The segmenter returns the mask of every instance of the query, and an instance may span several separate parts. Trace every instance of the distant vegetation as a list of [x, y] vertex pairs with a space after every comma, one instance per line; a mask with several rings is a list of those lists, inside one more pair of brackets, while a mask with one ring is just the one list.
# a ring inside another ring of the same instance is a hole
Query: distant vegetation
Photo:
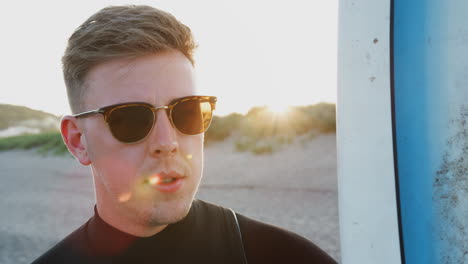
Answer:
[[[235, 113], [222, 117], [214, 116], [210, 129], [205, 133], [205, 141], [207, 145], [224, 140], [229, 137], [234, 137], [235, 141], [234, 146], [235, 150], [251, 152], [255, 154], [267, 154], [279, 150], [283, 145], [290, 144], [297, 140], [304, 142], [314, 138], [317, 134], [335, 132], [336, 128], [335, 109], [335, 104], [320, 103], [315, 105], [289, 108], [288, 112], [280, 113], [273, 113], [266, 107], [254, 107], [245, 115]], [[67, 150], [57, 129], [51, 129], [39, 134], [17, 136], [0, 138], [0, 151], [12, 149], [28, 149], [37, 148], [42, 153], [65, 154]], [[29, 109], [24, 107], [8, 108], [15, 106], [0, 105], [0, 123], [0, 127], [5, 128], [11, 127], [5, 124], [16, 124], [14, 119], [23, 120], [33, 120], [34, 115], [41, 120], [45, 117], [59, 119], [53, 115]], [[18, 109], [19, 113], [13, 113]], [[7, 109], [10, 113], [5, 113]]]
[[275, 113], [269, 110], [268, 107], [253, 107], [246, 115], [232, 114], [222, 117], [215, 117], [210, 128], [206, 133], [205, 139], [209, 145], [212, 142], [223, 140], [232, 135], [236, 135], [235, 149], [238, 151], [249, 151], [258, 154], [262, 154], [271, 153], [279, 149], [282, 145], [294, 142], [297, 138], [306, 139], [311, 139], [320, 133], [336, 132], [335, 104], [319, 103], [321, 104], [299, 107], [291, 107], [287, 112], [281, 113]]
[[5, 130], [9, 128], [18, 127], [16, 128], [32, 129], [39, 132], [44, 132], [52, 130], [57, 130], [58, 127], [59, 117], [52, 114], [41, 111], [31, 109], [23, 106], [19, 106], [6, 104], [0, 104], [0, 130]]
[[62, 155], [68, 153], [68, 151], [61, 137], [60, 132], [56, 131], [57, 132], [46, 132], [38, 134], [29, 134], [14, 136], [10, 137], [0, 138], [0, 151], [10, 150], [15, 149], [21, 149], [25, 150], [32, 149], [36, 149], [39, 153], [46, 154], [50, 153], [56, 155]]

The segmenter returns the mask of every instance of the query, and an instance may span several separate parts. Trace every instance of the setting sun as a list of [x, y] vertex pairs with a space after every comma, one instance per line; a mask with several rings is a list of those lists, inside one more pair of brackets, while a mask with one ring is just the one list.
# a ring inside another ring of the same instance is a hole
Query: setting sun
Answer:
[[290, 106], [282, 104], [272, 104], [267, 106], [268, 111], [275, 115], [276, 116], [281, 115], [283, 116], [288, 114], [289, 111], [290, 113]]

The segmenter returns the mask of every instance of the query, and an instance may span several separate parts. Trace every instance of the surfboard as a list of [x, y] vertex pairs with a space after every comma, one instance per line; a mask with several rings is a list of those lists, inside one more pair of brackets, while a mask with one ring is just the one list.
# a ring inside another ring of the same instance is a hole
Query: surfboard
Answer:
[[341, 263], [468, 263], [468, 43], [468, 2], [462, 0], [446, 1], [403, 0], [383, 1], [362, 0], [342, 1], [340, 2], [339, 25], [337, 129], [339, 202], [341, 255]]

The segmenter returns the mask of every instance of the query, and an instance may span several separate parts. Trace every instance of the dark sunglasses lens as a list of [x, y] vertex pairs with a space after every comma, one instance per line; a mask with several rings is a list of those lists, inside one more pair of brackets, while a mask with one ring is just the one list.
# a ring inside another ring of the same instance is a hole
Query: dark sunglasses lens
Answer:
[[107, 121], [109, 125], [111, 131], [115, 138], [122, 142], [126, 143], [130, 143], [139, 141], [146, 137], [152, 128], [154, 120], [154, 116], [152, 111], [149, 107], [134, 105], [135, 106], [129, 105], [131, 106], [127, 106], [114, 109], [109, 115]]
[[212, 118], [212, 108], [210, 102], [204, 101], [197, 99], [190, 99], [177, 103], [172, 110], [172, 120], [175, 126], [180, 132], [184, 134], [191, 135], [199, 134], [207, 130], [211, 122]]

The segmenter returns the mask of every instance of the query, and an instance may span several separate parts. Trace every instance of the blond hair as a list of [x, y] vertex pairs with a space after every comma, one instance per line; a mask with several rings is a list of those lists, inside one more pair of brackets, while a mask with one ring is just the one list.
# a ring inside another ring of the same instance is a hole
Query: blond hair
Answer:
[[169, 50], [177, 50], [183, 53], [194, 65], [193, 52], [196, 46], [190, 29], [170, 14], [161, 10], [148, 6], [135, 6], [111, 6], [100, 10], [83, 23], [72, 35], [68, 41], [68, 45], [62, 58], [64, 79], [72, 112], [76, 113], [84, 110], [85, 79], [91, 68], [97, 65], [115, 59], [128, 59]]

